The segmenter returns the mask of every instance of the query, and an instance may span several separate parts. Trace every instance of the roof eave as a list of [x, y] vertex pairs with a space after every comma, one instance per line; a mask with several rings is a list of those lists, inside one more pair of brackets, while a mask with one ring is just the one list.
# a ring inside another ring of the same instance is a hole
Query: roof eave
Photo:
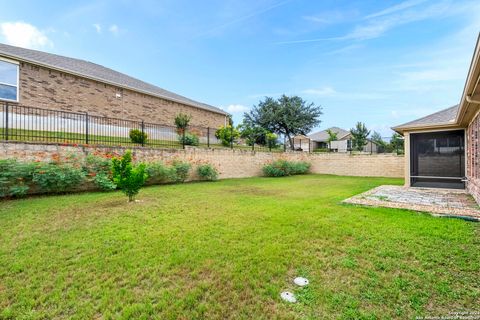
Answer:
[[214, 110], [185, 102], [180, 100], [165, 96], [134, 88], [124, 85], [106, 80], [99, 77], [98, 78], [89, 76], [76, 72], [45, 63], [41, 63], [33, 60], [27, 59], [13, 55], [8, 54], [0, 51], [0, 56], [3, 57], [20, 61], [62, 72], [77, 76], [83, 78], [107, 84], [129, 90], [151, 96], [159, 98], [166, 100], [176, 102], [185, 105], [196, 108], [201, 109], [226, 116], [231, 115], [226, 112], [219, 110]]
[[406, 132], [415, 131], [419, 131], [441, 129], [446, 129], [459, 128], [461, 127], [458, 123], [454, 122], [455, 123], [448, 122], [450, 123], [441, 123], [428, 125], [406, 126], [401, 126], [391, 127], [391, 129], [398, 133], [403, 135]]

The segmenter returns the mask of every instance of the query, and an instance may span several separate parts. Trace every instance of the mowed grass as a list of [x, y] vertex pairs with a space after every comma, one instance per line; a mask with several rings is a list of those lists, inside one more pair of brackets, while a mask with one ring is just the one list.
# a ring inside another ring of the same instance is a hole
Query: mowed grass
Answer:
[[[42, 197], [0, 203], [0, 319], [27, 319], [410, 319], [420, 315], [445, 315], [450, 311], [477, 310], [480, 299], [480, 257], [479, 224], [453, 219], [435, 218], [428, 215], [402, 210], [358, 207], [340, 204], [341, 200], [382, 184], [401, 184], [401, 180], [310, 175], [284, 178], [259, 178], [228, 180], [218, 182], [148, 187], [141, 191], [138, 203], [127, 204], [125, 196], [118, 192]], [[280, 293], [284, 290], [293, 290], [300, 300], [296, 305], [281, 301]], [[291, 282], [296, 275], [306, 276], [311, 282], [307, 288], [299, 289]]]

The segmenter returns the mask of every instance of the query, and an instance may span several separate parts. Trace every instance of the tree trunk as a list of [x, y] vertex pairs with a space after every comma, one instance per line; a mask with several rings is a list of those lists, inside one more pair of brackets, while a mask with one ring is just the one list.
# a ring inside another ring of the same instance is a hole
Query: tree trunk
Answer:
[[288, 131], [286, 134], [286, 135], [290, 144], [290, 147], [293, 152], [295, 150], [294, 143], [293, 139], [292, 138], [289, 133]]

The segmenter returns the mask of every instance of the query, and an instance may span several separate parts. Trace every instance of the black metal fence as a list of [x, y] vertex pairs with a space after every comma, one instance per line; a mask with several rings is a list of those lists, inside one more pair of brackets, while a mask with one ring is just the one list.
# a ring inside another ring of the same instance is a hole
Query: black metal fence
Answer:
[[[269, 146], [254, 144], [249, 145], [241, 138], [228, 142], [224, 142], [216, 136], [217, 128], [190, 126], [185, 131], [179, 130], [175, 127], [142, 121], [137, 121], [91, 115], [87, 113], [83, 113], [55, 110], [4, 103], [0, 107], [0, 139], [7, 141], [48, 142], [70, 144], [105, 145], [118, 146], [139, 146], [165, 148], [184, 148], [188, 145], [209, 148], [225, 148], [261, 151], [280, 152], [284, 151], [284, 144], [280, 142]], [[129, 134], [134, 128], [147, 136], [145, 141], [133, 142]]]
[[[84, 113], [48, 109], [4, 103], [0, 105], [0, 139], [6, 141], [47, 142], [70, 144], [104, 145], [119, 146], [139, 146], [165, 148], [183, 148], [190, 146], [209, 148], [224, 148], [272, 152], [283, 152], [287, 149], [302, 152], [352, 152], [351, 141], [335, 141], [329, 144], [314, 142], [307, 137], [301, 136], [293, 138], [293, 149], [287, 139], [280, 139], [274, 143], [264, 145], [248, 143], [247, 139], [238, 138], [233, 141], [223, 141], [217, 137], [217, 128], [194, 126], [189, 126], [186, 131], [179, 130], [175, 127], [142, 121], [137, 121], [106, 117]], [[392, 145], [390, 138], [385, 138], [384, 143], [372, 143], [370, 140], [361, 152], [366, 153], [403, 153], [403, 144]], [[135, 129], [148, 137], [145, 141], [135, 142], [130, 138], [130, 132]], [[230, 135], [234, 134], [234, 128], [230, 126]]]

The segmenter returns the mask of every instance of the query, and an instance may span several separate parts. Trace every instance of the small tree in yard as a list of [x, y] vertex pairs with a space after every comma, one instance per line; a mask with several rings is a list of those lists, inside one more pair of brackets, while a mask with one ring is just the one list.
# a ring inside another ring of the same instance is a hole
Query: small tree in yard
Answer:
[[181, 113], [177, 114], [174, 120], [175, 125], [177, 129], [177, 133], [180, 134], [181, 134], [185, 133], [188, 126], [192, 118], [190, 115], [189, 115]]
[[222, 145], [227, 147], [234, 143], [240, 136], [240, 131], [231, 125], [227, 125], [226, 127], [222, 126], [215, 132], [215, 136], [216, 138], [221, 140]]
[[368, 137], [370, 133], [370, 131], [366, 128], [365, 124], [361, 122], [357, 122], [356, 127], [351, 129], [350, 131], [352, 136], [352, 147], [353, 149], [358, 151], [362, 151], [364, 147], [368, 142]]
[[145, 169], [145, 164], [142, 163], [135, 166], [132, 163], [132, 154], [129, 149], [121, 158], [112, 158], [112, 173], [113, 179], [118, 188], [122, 190], [129, 198], [129, 202], [133, 201], [135, 196], [137, 195], [147, 179], [147, 175]]
[[330, 129], [327, 129], [328, 138], [327, 141], [329, 149], [331, 149], [331, 142], [334, 141], [338, 140], [338, 134]]
[[256, 106], [248, 113], [244, 114], [244, 123], [252, 127], [258, 126], [270, 132], [284, 135], [289, 141], [291, 149], [294, 150], [293, 137], [297, 135], [305, 135], [320, 123], [319, 117], [322, 115], [321, 108], [314, 105], [314, 103], [308, 103], [298, 96], [289, 96], [283, 95], [277, 99], [267, 97]]

